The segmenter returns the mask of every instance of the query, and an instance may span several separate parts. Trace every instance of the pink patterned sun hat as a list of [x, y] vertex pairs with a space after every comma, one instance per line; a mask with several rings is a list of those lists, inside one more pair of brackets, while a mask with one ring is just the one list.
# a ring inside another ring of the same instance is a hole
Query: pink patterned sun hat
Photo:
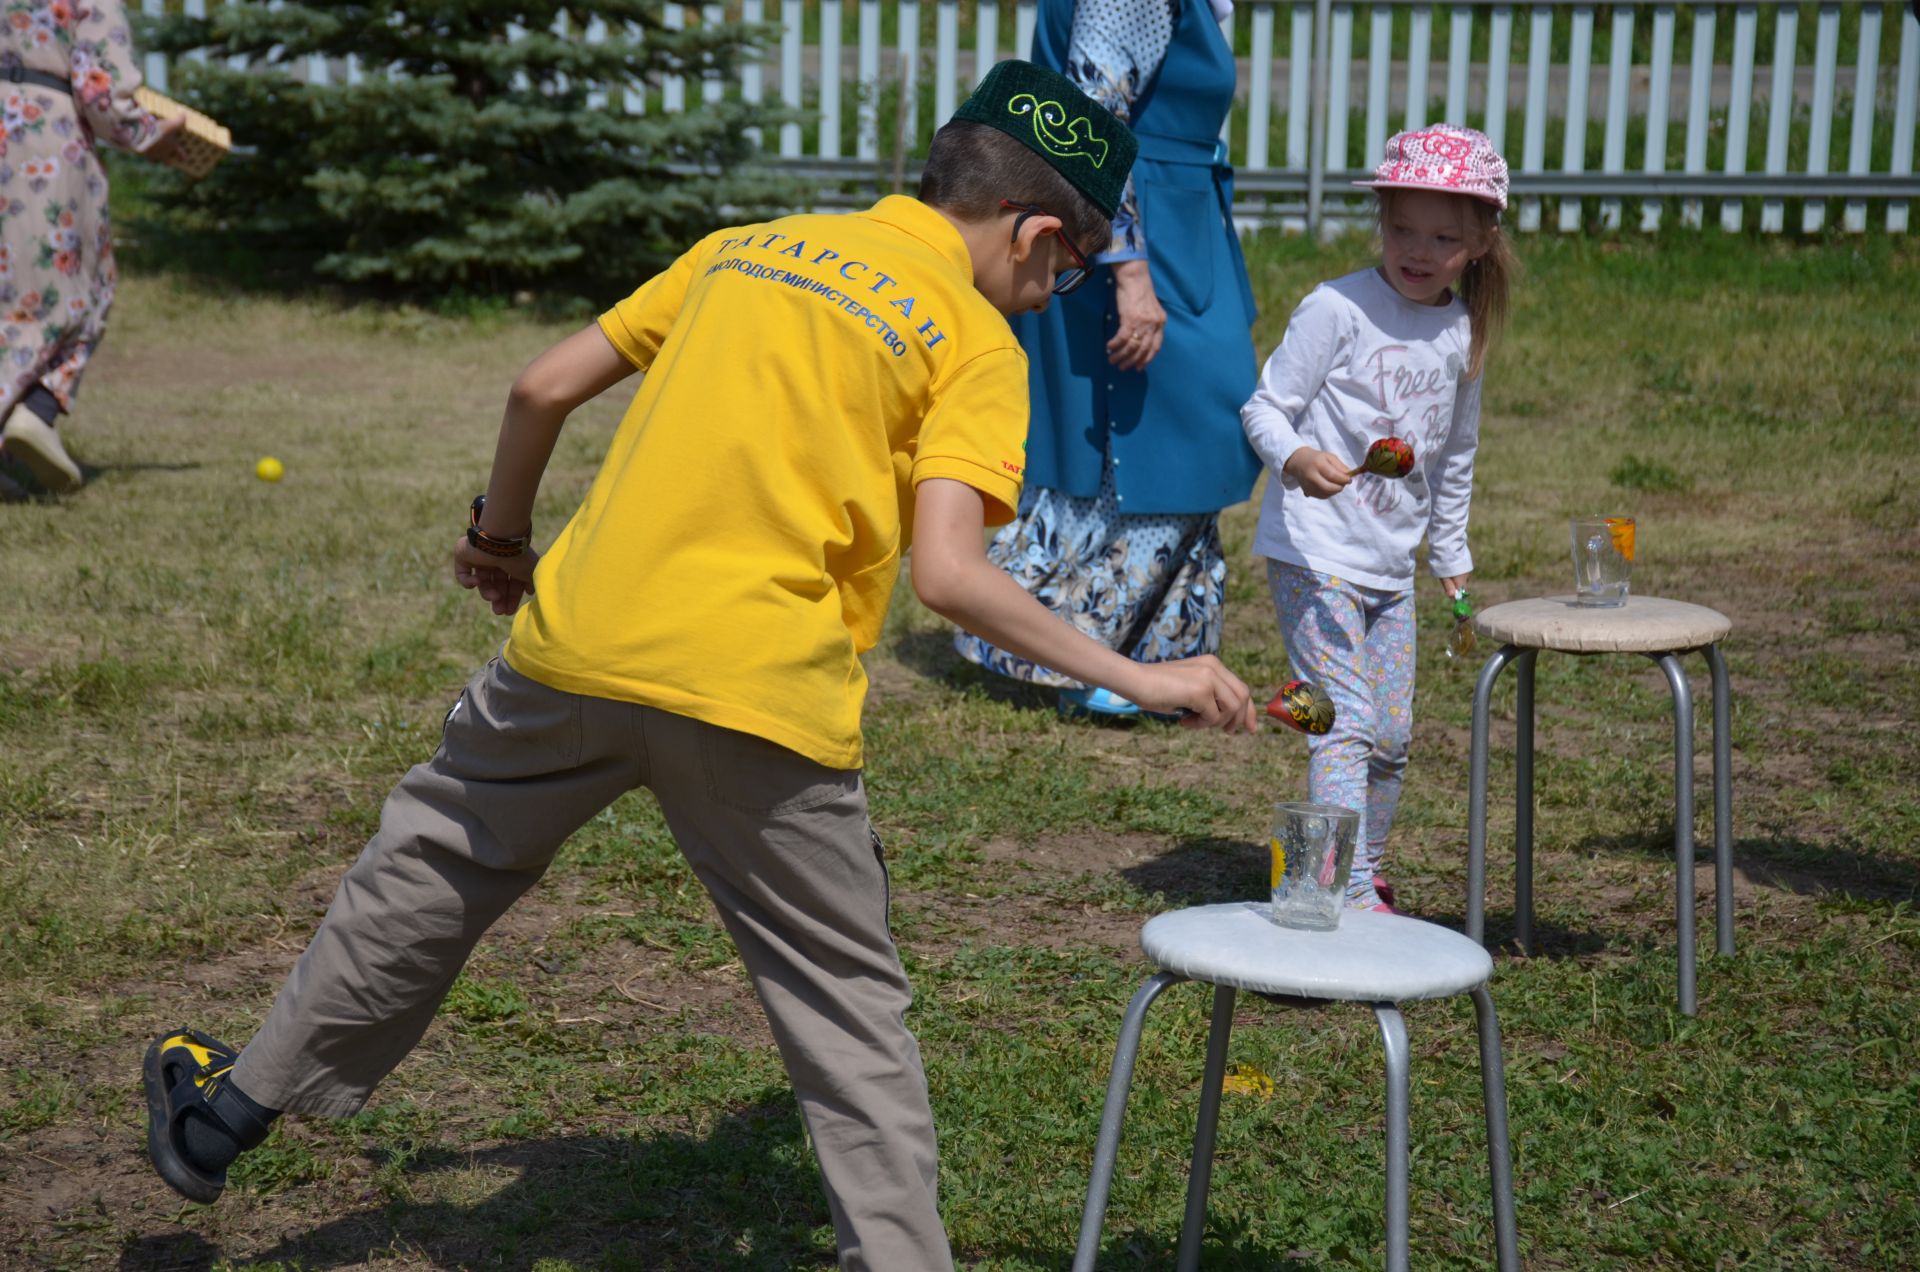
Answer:
[[1509, 183], [1508, 166], [1485, 133], [1459, 125], [1438, 123], [1396, 134], [1387, 143], [1384, 159], [1376, 169], [1374, 180], [1354, 182], [1357, 187], [1373, 189], [1419, 189], [1461, 194], [1488, 202], [1502, 210], [1506, 208]]

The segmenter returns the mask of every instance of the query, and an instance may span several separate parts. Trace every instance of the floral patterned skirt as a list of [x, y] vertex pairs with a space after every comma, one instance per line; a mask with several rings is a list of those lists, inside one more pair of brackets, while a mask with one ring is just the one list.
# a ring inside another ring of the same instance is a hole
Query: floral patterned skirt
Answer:
[[[1141, 663], [1166, 662], [1219, 650], [1226, 568], [1216, 514], [1122, 514], [1118, 510], [1109, 472], [1098, 495], [1078, 497], [1035, 485], [1024, 489], [1015, 520], [1001, 529], [988, 549], [989, 559], [1060, 617], [1089, 637]], [[955, 649], [970, 662], [1007, 677], [1055, 688], [1081, 688], [1082, 683], [1002, 650], [971, 633], [956, 632]]]
[[4, 130], [0, 130], [0, 419], [38, 383], [51, 390], [63, 411], [72, 412], [80, 380], [104, 332], [117, 281], [107, 208], [107, 182], [92, 144], [74, 118], [70, 104], [41, 110], [29, 96], [38, 91], [30, 87], [5, 96]]

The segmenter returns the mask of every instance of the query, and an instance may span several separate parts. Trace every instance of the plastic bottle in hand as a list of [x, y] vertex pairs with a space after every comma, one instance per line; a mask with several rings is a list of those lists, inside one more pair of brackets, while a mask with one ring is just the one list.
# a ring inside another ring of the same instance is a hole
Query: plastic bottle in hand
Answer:
[[1467, 591], [1463, 588], [1455, 594], [1452, 604], [1454, 624], [1445, 645], [1445, 652], [1451, 658], [1465, 658], [1473, 653], [1477, 643], [1473, 625], [1473, 608]]

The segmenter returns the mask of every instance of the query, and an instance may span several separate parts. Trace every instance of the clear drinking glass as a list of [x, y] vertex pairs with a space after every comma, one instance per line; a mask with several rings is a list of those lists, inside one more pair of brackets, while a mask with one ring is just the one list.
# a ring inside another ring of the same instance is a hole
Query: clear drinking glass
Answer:
[[1635, 523], [1632, 518], [1592, 516], [1572, 519], [1570, 524], [1576, 603], [1589, 606], [1616, 607], [1625, 604], [1629, 593], [1634, 547]]
[[1280, 926], [1330, 931], [1338, 925], [1344, 904], [1358, 834], [1359, 814], [1345, 807], [1306, 802], [1277, 802], [1270, 844], [1272, 856], [1271, 878], [1272, 918]]

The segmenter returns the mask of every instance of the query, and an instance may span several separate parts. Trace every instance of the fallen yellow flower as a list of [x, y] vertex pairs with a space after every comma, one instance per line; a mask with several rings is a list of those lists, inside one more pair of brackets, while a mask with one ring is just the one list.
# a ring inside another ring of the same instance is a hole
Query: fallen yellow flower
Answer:
[[1245, 1064], [1235, 1064], [1223, 1077], [1222, 1093], [1256, 1095], [1263, 1099], [1270, 1098], [1275, 1094], [1275, 1084], [1272, 1078], [1256, 1066]]

